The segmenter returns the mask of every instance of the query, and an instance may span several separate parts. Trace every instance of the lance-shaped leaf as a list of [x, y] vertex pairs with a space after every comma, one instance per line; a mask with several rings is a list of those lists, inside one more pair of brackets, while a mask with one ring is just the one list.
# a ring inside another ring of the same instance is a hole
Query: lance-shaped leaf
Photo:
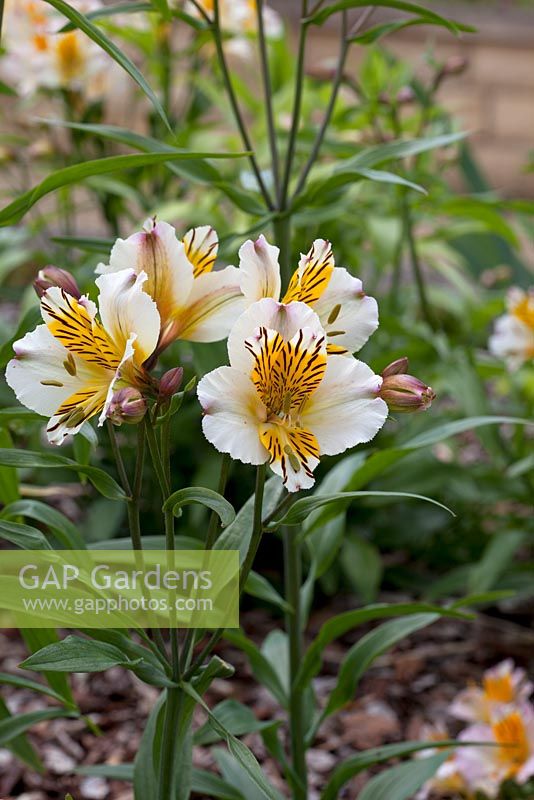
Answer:
[[369, 781], [359, 795], [358, 800], [408, 800], [429, 780], [433, 777], [438, 769], [450, 757], [450, 750], [432, 756], [411, 761], [392, 768], [376, 776]]
[[[461, 31], [470, 32], [476, 31], [473, 27], [446, 18], [434, 12], [423, 6], [410, 2], [405, 2], [402, 0], [379, 0], [373, 4], [374, 6], [391, 8], [415, 14], [424, 19], [430, 24], [446, 28], [455, 34]], [[328, 18], [334, 14], [354, 8], [361, 8], [370, 5], [364, 0], [336, 0], [338, 1], [319, 10], [305, 19], [306, 23], [309, 24], [322, 25]]]
[[107, 643], [82, 638], [78, 636], [68, 636], [64, 640], [49, 645], [33, 654], [22, 663], [21, 667], [35, 671], [62, 672], [101, 672], [115, 666], [134, 667], [140, 663], [141, 659], [129, 660], [122, 651], [115, 646]]
[[63, 709], [59, 708], [51, 708], [17, 715], [0, 720], [0, 746], [3, 746], [27, 731], [28, 729], [42, 721], [56, 719], [60, 717], [71, 716], [78, 716], [72, 712], [67, 712]]
[[171, 510], [175, 516], [179, 514], [182, 507], [186, 505], [195, 504], [200, 504], [212, 510], [219, 516], [222, 528], [226, 527], [234, 521], [236, 515], [232, 505], [221, 495], [215, 491], [202, 487], [189, 487], [174, 492], [166, 501], [163, 507], [164, 511]]
[[32, 499], [23, 499], [9, 504], [0, 511], [0, 519], [4, 520], [17, 518], [22, 516], [30, 518], [42, 523], [50, 529], [66, 549], [84, 550], [87, 546], [77, 527], [63, 514], [55, 508], [40, 501]]

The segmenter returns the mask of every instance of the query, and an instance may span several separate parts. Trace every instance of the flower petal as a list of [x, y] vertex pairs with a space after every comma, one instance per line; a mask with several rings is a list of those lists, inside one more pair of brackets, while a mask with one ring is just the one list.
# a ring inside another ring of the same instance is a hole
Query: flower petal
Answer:
[[281, 285], [281, 279], [279, 261], [279, 248], [269, 244], [262, 234], [256, 241], [249, 240], [243, 244], [239, 251], [241, 283], [241, 289], [248, 303], [252, 303], [264, 298], [270, 297], [276, 300], [280, 299]]
[[191, 341], [204, 342], [213, 342], [226, 338], [235, 320], [244, 310], [244, 302], [240, 287], [239, 271], [234, 266], [228, 266], [222, 270], [201, 274], [194, 282], [187, 304], [176, 312], [173, 322], [174, 337]]
[[219, 244], [217, 233], [211, 226], [202, 226], [189, 230], [182, 239], [185, 249], [186, 256], [193, 266], [195, 278], [202, 274], [212, 270], [217, 257]]
[[316, 303], [328, 286], [335, 266], [334, 258], [330, 242], [317, 238], [306, 255], [302, 254], [298, 267], [291, 279], [288, 289], [283, 299], [284, 302], [299, 301], [312, 305]]
[[257, 330], [262, 327], [279, 332], [285, 340], [291, 340], [300, 329], [308, 328], [320, 335], [324, 334], [319, 318], [311, 308], [305, 304], [296, 302], [288, 304], [280, 303], [270, 298], [266, 298], [251, 305], [237, 320], [231, 330], [228, 339], [228, 349], [230, 364], [246, 373], [250, 373], [254, 365], [254, 357], [246, 348], [246, 340], [254, 336]]
[[326, 373], [323, 380], [318, 388], [308, 401], [301, 414], [302, 425], [314, 433], [319, 443], [321, 455], [332, 455], [340, 453], [353, 446], [370, 441], [382, 427], [388, 416], [388, 409], [386, 403], [376, 395], [381, 383], [381, 378], [373, 373], [367, 365], [352, 358], [332, 358], [328, 359]]
[[259, 398], [252, 383], [248, 377], [232, 367], [222, 366], [204, 376], [199, 383], [197, 390], [198, 397], [204, 412], [202, 424], [204, 435], [220, 452], [229, 453], [233, 458], [248, 464], [258, 465], [267, 462], [269, 455], [259, 438], [259, 426], [266, 420], [266, 410]]
[[534, 332], [521, 321], [514, 316], [506, 314], [496, 320], [494, 333], [489, 340], [489, 349], [492, 354], [506, 362], [510, 370], [516, 370], [526, 361], [534, 357]]
[[378, 306], [375, 299], [364, 294], [361, 281], [353, 276], [344, 268], [335, 268], [325, 291], [313, 306], [327, 334], [329, 345], [329, 352], [343, 352], [354, 353], [361, 349], [378, 326]]
[[193, 266], [187, 257], [185, 245], [177, 239], [175, 229], [167, 223], [148, 219], [144, 225], [144, 230], [125, 239], [118, 239], [112, 248], [109, 265], [98, 264], [97, 273], [106, 274], [132, 268], [137, 274], [145, 272], [148, 278], [144, 289], [156, 302], [161, 318], [162, 329], [172, 317], [176, 309], [184, 305], [193, 286]]
[[289, 492], [294, 492], [309, 488], [314, 484], [313, 471], [319, 462], [319, 447], [316, 437], [308, 430], [269, 422], [260, 426], [260, 437], [263, 444], [270, 455], [269, 463], [272, 470], [282, 478], [284, 485]]
[[155, 301], [143, 290], [148, 281], [146, 273], [137, 274], [130, 269], [101, 276], [95, 281], [100, 291], [98, 300], [100, 316], [103, 326], [113, 340], [116, 351], [121, 354], [121, 359], [131, 335], [135, 333], [135, 352], [136, 362], [140, 365], [153, 353], [156, 348], [160, 334], [160, 317]]

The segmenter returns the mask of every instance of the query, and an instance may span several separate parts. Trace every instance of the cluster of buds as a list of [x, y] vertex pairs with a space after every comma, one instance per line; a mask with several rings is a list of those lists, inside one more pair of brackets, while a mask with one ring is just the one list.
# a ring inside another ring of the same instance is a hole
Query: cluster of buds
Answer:
[[383, 381], [378, 395], [387, 403], [389, 410], [395, 412], [410, 413], [427, 410], [431, 405], [436, 396], [432, 388], [417, 378], [406, 373], [410, 363], [407, 356], [390, 363], [382, 372]]
[[109, 404], [106, 414], [107, 418], [115, 425], [120, 425], [124, 423], [135, 424], [141, 422], [147, 410], [147, 405], [145, 400], [140, 391], [133, 387], [124, 387], [115, 392]]

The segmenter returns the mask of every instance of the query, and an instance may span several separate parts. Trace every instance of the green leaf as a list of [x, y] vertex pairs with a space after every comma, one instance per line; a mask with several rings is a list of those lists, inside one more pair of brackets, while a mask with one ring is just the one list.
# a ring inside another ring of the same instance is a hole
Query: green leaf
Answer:
[[169, 20], [171, 17], [169, 6], [167, 0], [152, 0], [152, 6], [163, 15], [164, 19]]
[[12, 519], [22, 516], [36, 520], [47, 526], [59, 540], [66, 549], [84, 550], [87, 546], [77, 527], [63, 514], [55, 508], [37, 500], [29, 499], [23, 499], [5, 506], [0, 512], [0, 519]]
[[415, 449], [422, 447], [429, 446], [457, 434], [487, 425], [498, 424], [523, 425], [534, 426], [534, 420], [505, 416], [480, 416], [454, 421], [434, 428], [422, 433], [400, 446], [404, 448]]
[[246, 800], [240, 792], [227, 782], [218, 776], [211, 772], [193, 768], [192, 783], [191, 788], [194, 793], [207, 798], [216, 798], [219, 800]]
[[344, 572], [348, 576], [351, 586], [351, 591], [356, 590], [366, 604], [371, 603], [375, 600], [380, 587], [383, 571], [381, 556], [377, 547], [362, 537], [352, 534], [344, 541], [341, 553], [341, 562]]
[[229, 630], [225, 631], [225, 639], [242, 651], [248, 658], [253, 673], [258, 682], [270, 691], [283, 708], [287, 708], [288, 704], [288, 697], [286, 689], [281, 680], [278, 674], [271, 663], [256, 645], [240, 630]]
[[290, 609], [289, 605], [280, 594], [265, 577], [258, 573], [251, 571], [246, 581], [245, 588], [246, 593], [256, 598], [274, 605], [282, 611], [286, 612]]
[[92, 639], [110, 644], [119, 650], [124, 657], [136, 664], [130, 668], [138, 678], [148, 684], [162, 688], [166, 688], [175, 686], [166, 673], [168, 665], [158, 658], [154, 652], [143, 645], [136, 642], [126, 633], [120, 629], [101, 628], [103, 629], [85, 629], [84, 633]]
[[[0, 503], [7, 504], [17, 500], [20, 496], [18, 475], [15, 469], [3, 465], [0, 469]], [[13, 448], [13, 443], [10, 432], [7, 428], [0, 428], [0, 447], [5, 448]]]
[[[102, 19], [119, 14], [130, 14], [144, 12], [150, 12], [154, 10], [152, 3], [148, 2], [122, 2], [116, 5], [99, 8], [89, 12], [85, 15], [88, 20]], [[76, 29], [77, 26], [71, 22], [69, 22], [61, 28], [59, 32], [62, 33]]]
[[[344, 761], [335, 768], [321, 796], [321, 800], [337, 800], [344, 785], [354, 776], [371, 767], [394, 758], [399, 758], [429, 749], [429, 743], [418, 741], [413, 741], [386, 745], [362, 751]], [[453, 740], [431, 743], [432, 748], [452, 747], [458, 743]]]
[[329, 698], [321, 717], [323, 719], [332, 714], [354, 699], [355, 692], [361, 678], [365, 672], [378, 657], [389, 650], [392, 646], [414, 632], [433, 623], [439, 619], [439, 614], [416, 614], [409, 617], [389, 621], [371, 631], [360, 639], [354, 646], [350, 648], [343, 660], [338, 675], [336, 685]]
[[[26, 645], [31, 653], [34, 653], [48, 645], [58, 643], [60, 640], [56, 630], [50, 628], [44, 629], [33, 628], [31, 629], [21, 629], [21, 634]], [[48, 672], [44, 672], [43, 676], [52, 689], [64, 698], [65, 705], [73, 707], [76, 707], [70, 686], [69, 678], [66, 673]]]
[[[252, 495], [237, 514], [232, 524], [228, 526], [218, 538], [214, 546], [215, 550], [240, 550], [240, 563], [243, 563], [249, 548], [253, 524], [254, 502], [254, 495]], [[278, 477], [274, 476], [267, 481], [265, 485], [263, 504], [263, 519], [274, 511], [278, 503], [282, 490], [282, 483]]]
[[61, 187], [74, 183], [78, 183], [84, 179], [93, 175], [100, 175], [118, 171], [138, 168], [178, 160], [188, 160], [202, 158], [232, 158], [241, 157], [241, 153], [228, 155], [217, 153], [193, 153], [182, 151], [183, 152], [135, 154], [113, 156], [77, 164], [58, 170], [46, 178], [34, 188], [24, 193], [11, 203], [0, 211], [0, 225], [5, 226], [15, 224], [21, 220], [28, 210], [44, 196]]
[[[222, 725], [234, 736], [242, 736], [250, 733], [262, 731], [264, 728], [280, 724], [280, 722], [258, 720], [250, 708], [233, 699], [223, 701], [213, 708], [213, 713]], [[196, 746], [205, 746], [220, 741], [221, 737], [207, 721], [206, 723], [195, 732], [193, 741]]]
[[131, 661], [124, 656], [123, 652], [116, 647], [107, 643], [84, 639], [78, 636], [68, 636], [64, 640], [49, 645], [33, 654], [22, 663], [20, 667], [37, 671], [72, 672], [101, 672], [116, 666], [123, 666], [131, 669], [140, 663], [140, 659]]
[[417, 17], [413, 19], [399, 20], [387, 23], [383, 23], [372, 27], [350, 38], [351, 42], [368, 45], [374, 43], [385, 36], [405, 28], [424, 24], [428, 24], [424, 17]]
[[138, 85], [150, 101], [158, 115], [162, 120], [169, 131], [173, 135], [173, 131], [166, 114], [160, 101], [140, 71], [126, 55], [96, 26], [89, 19], [63, 0], [44, 0], [65, 16], [72, 23], [81, 30], [101, 48], [110, 55], [112, 59], [122, 67]]
[[4, 343], [0, 349], [0, 367], [4, 369], [8, 362], [13, 356], [13, 343], [21, 338], [28, 332], [34, 329], [42, 320], [39, 308], [34, 306], [25, 313], [16, 330], [11, 339]]
[[[20, 734], [9, 742], [6, 746], [10, 750], [24, 763], [30, 766], [31, 768], [40, 773], [44, 772], [44, 767], [33, 747], [24, 735]], [[9, 710], [2, 697], [0, 695], [0, 721], [12, 718]]]
[[45, 685], [19, 675], [13, 675], [8, 673], [0, 672], [0, 685], [9, 685], [26, 689], [46, 695], [58, 701], [62, 704], [66, 704], [75, 709], [75, 705], [67, 701], [63, 695], [51, 688]]
[[52, 548], [43, 532], [31, 526], [22, 523], [0, 520], [0, 538], [10, 542], [23, 549], [30, 550], [51, 550]]
[[184, 683], [181, 688], [207, 713], [210, 723], [214, 729], [226, 743], [230, 752], [242, 767], [258, 789], [270, 800], [282, 800], [282, 796], [267, 780], [264, 773], [254, 755], [246, 745], [230, 733], [219, 721], [213, 712], [190, 684]]
[[148, 800], [153, 792], [153, 787], [157, 785], [159, 765], [157, 761], [155, 744], [162, 736], [163, 714], [164, 705], [167, 697], [167, 692], [162, 692], [151, 711], [144, 728], [143, 735], [136, 756], [133, 769], [134, 796], [136, 800]]
[[424, 188], [419, 185], [404, 178], [399, 175], [385, 171], [363, 168], [354, 173], [366, 178], [378, 182], [404, 186], [413, 189], [425, 195], [429, 193]]
[[433, 777], [438, 769], [450, 757], [450, 751], [445, 751], [445, 753], [434, 755], [428, 758], [415, 759], [390, 769], [376, 776], [369, 781], [359, 795], [358, 800], [408, 800], [429, 780]]
[[125, 500], [126, 496], [124, 492], [114, 479], [102, 470], [92, 466], [80, 465], [68, 458], [55, 454], [24, 450], [0, 448], [0, 465], [18, 468], [30, 468], [63, 469], [76, 472], [86, 476], [100, 493], [109, 499], [118, 500]]
[[232, 505], [220, 494], [210, 489], [202, 487], [189, 487], [175, 492], [167, 499], [163, 507], [164, 511], [172, 509], [174, 515], [177, 516], [181, 508], [186, 505], [195, 504], [200, 504], [212, 510], [219, 516], [222, 528], [225, 528], [233, 522], [236, 516]]
[[344, 492], [323, 496], [312, 496], [299, 499], [291, 506], [282, 519], [276, 520], [272, 523], [273, 527], [299, 525], [313, 512], [325, 506], [335, 504], [337, 510], [342, 511], [347, 507], [351, 500], [363, 497], [377, 497], [421, 500], [437, 506], [454, 516], [453, 512], [444, 505], [431, 498], [416, 494], [400, 492], [368, 491], [358, 491], [356, 492]]
[[72, 716], [72, 712], [67, 712], [63, 709], [57, 708], [48, 709], [30, 712], [7, 718], [0, 721], [0, 746], [3, 746], [24, 733], [34, 725], [46, 720], [54, 719], [67, 716]]
[[134, 765], [131, 763], [124, 763], [122, 764], [105, 764], [85, 766], [79, 767], [73, 770], [77, 775], [102, 777], [112, 780], [119, 780], [129, 782], [133, 782]]
[[295, 684], [302, 689], [307, 686], [312, 678], [320, 671], [323, 652], [326, 646], [349, 631], [361, 625], [381, 618], [406, 616], [416, 614], [437, 614], [441, 616], [469, 619], [470, 615], [461, 614], [453, 609], [445, 608], [436, 605], [420, 603], [390, 605], [386, 604], [377, 604], [336, 615], [323, 624], [318, 634], [309, 647], [305, 654]]
[[516, 552], [526, 539], [526, 533], [521, 531], [503, 531], [493, 535], [485, 549], [480, 561], [472, 568], [468, 584], [471, 594], [479, 594], [484, 593], [493, 588], [499, 578], [512, 562]]
[[485, 605], [492, 604], [504, 599], [508, 599], [515, 596], [516, 592], [508, 590], [492, 591], [470, 594], [451, 603], [449, 607], [453, 609], [466, 608], [479, 605]]
[[[376, 6], [395, 9], [415, 14], [426, 20], [427, 24], [431, 24], [446, 28], [455, 34], [461, 31], [470, 32], [476, 31], [472, 26], [465, 25], [448, 19], [424, 7], [417, 4], [400, 0], [380, 0], [372, 5]], [[369, 5], [365, 0], [336, 0], [338, 1], [329, 6], [320, 10], [305, 19], [306, 24], [321, 25], [332, 15], [342, 11], [357, 8], [365, 7]]]
[[113, 239], [109, 238], [70, 236], [52, 236], [50, 241], [70, 247], [76, 247], [83, 251], [108, 255], [114, 243]]

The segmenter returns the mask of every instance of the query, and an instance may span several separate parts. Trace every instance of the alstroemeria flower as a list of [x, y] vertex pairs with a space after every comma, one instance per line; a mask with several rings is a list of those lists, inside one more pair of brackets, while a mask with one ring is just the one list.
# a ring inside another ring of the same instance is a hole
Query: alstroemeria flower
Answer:
[[[257, 33], [257, 5], [256, 0], [219, 0], [219, 11], [221, 28], [225, 33], [234, 36], [233, 40], [229, 44], [229, 49], [234, 55], [248, 57], [251, 51], [250, 44], [245, 36]], [[276, 11], [264, 4], [263, 9], [263, 22], [265, 34], [268, 39], [279, 39], [283, 33], [283, 24], [282, 19]], [[214, 0], [198, 0], [198, 3], [212, 20], [214, 15]], [[186, 2], [186, 9], [191, 15], [202, 18], [198, 9], [192, 2]]]
[[534, 287], [527, 292], [518, 288], [514, 288], [509, 291], [507, 298], [507, 313], [496, 320], [494, 333], [489, 340], [489, 348], [492, 353], [506, 362], [510, 370], [517, 370], [523, 363], [534, 359]]
[[161, 317], [161, 332], [157, 350], [160, 351], [176, 339], [204, 342], [217, 341], [226, 338], [234, 321], [244, 308], [238, 270], [232, 265], [218, 271], [213, 271], [218, 249], [217, 233], [209, 226], [198, 227], [188, 231], [182, 240], [178, 240], [174, 227], [167, 223], [150, 219], [145, 222], [142, 231], [124, 239], [118, 239], [112, 248], [109, 264], [98, 264], [97, 272], [106, 274], [132, 268], [138, 274], [144, 272], [148, 277], [144, 289], [155, 301]]
[[[112, 60], [80, 30], [58, 33], [68, 20], [51, 6], [37, 0], [7, 0], [2, 33], [2, 44], [7, 53], [0, 59], [0, 73], [5, 80], [15, 86], [20, 94], [29, 94], [39, 88], [81, 90], [89, 96], [100, 96], [104, 93], [106, 76], [114, 69]], [[77, 10], [86, 13], [101, 7], [97, 0], [79, 0], [76, 4]]]
[[524, 669], [516, 668], [512, 659], [507, 659], [496, 666], [486, 671], [483, 677], [482, 686], [472, 686], [459, 693], [451, 705], [449, 711], [456, 718], [467, 721], [488, 723], [499, 706], [521, 703], [529, 698], [534, 689], [534, 685], [528, 681]]
[[268, 462], [275, 473], [281, 476], [287, 489], [292, 492], [311, 487], [314, 482], [313, 472], [321, 456], [338, 454], [358, 444], [370, 441], [382, 427], [388, 415], [387, 404], [377, 396], [382, 381], [367, 365], [352, 358], [327, 357], [326, 334], [316, 313], [302, 302], [279, 303], [271, 299], [263, 299], [249, 307], [233, 327], [228, 340], [229, 366], [219, 367], [202, 378], [198, 386], [198, 396], [204, 412], [203, 429], [206, 438], [218, 449], [245, 463], [259, 465]]
[[[330, 242], [317, 238], [307, 254], [302, 254], [298, 266], [282, 299], [285, 304], [294, 301], [304, 302], [316, 311], [327, 336], [328, 354], [344, 354], [358, 352], [378, 326], [378, 307], [374, 298], [365, 295], [361, 281], [350, 274], [346, 269], [336, 267]], [[246, 302], [251, 303], [265, 297], [270, 297], [280, 301], [281, 287], [279, 256], [279, 248], [269, 244], [263, 235], [254, 242], [249, 239], [239, 250], [241, 285]]]
[[67, 435], [76, 433], [85, 421], [98, 414], [100, 426], [106, 420], [115, 393], [128, 386], [143, 390], [150, 385], [150, 379], [142, 366], [156, 348], [160, 331], [160, 318], [155, 303], [142, 288], [148, 277], [143, 273], [138, 276], [131, 269], [101, 277], [96, 281], [99, 288], [98, 307], [86, 297], [77, 298], [58, 287], [51, 287], [41, 296], [41, 313], [45, 324], [39, 326], [14, 344], [15, 357], [8, 364], [5, 378], [21, 403], [38, 414], [50, 417], [47, 432], [50, 442], [59, 446]]
[[[416, 796], [416, 800], [427, 800], [431, 796], [438, 795], [461, 794], [462, 796], [467, 787], [464, 779], [458, 769], [454, 752], [438, 769], [433, 778], [426, 782], [423, 787]], [[445, 727], [437, 725], [425, 725], [421, 733], [421, 740], [438, 743], [448, 741], [451, 737]], [[415, 754], [417, 758], [426, 758], [441, 751], [436, 747], [430, 747]]]
[[504, 709], [494, 718], [491, 725], [472, 724], [459, 735], [459, 741], [480, 742], [489, 742], [487, 747], [466, 746], [458, 748], [455, 759], [459, 770], [471, 792], [483, 792], [489, 799], [498, 798], [501, 784], [510, 778], [520, 785], [526, 783], [534, 774], [534, 708], [529, 704], [525, 704], [518, 708]]

